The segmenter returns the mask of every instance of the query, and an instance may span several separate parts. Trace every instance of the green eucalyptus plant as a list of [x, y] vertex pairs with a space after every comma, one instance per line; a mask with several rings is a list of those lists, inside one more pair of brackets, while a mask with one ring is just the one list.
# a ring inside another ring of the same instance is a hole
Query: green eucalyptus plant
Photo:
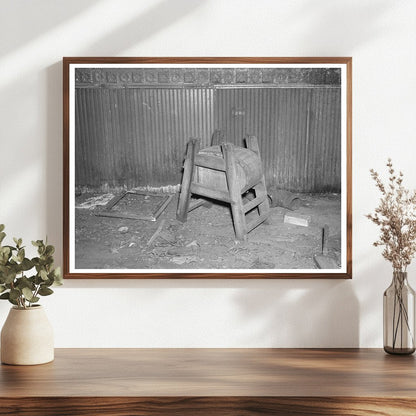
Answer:
[[6, 236], [4, 231], [5, 226], [0, 223], [0, 299], [5, 299], [20, 309], [25, 309], [32, 306], [39, 301], [40, 296], [46, 296], [50, 295], [54, 292], [50, 287], [54, 285], [62, 285], [62, 279], [61, 272], [59, 267], [54, 268], [54, 260], [53, 255], [55, 250], [54, 246], [44, 243], [43, 240], [32, 241], [32, 244], [37, 248], [38, 256], [30, 259], [26, 257], [22, 239], [13, 238], [15, 245], [1, 245]]

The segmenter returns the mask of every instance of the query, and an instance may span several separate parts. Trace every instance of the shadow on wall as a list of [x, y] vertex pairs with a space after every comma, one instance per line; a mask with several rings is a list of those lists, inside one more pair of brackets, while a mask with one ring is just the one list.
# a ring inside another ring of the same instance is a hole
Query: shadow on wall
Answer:
[[[296, 35], [298, 40], [313, 39], [317, 34], [319, 38], [315, 40], [317, 46], [322, 45], [326, 48], [324, 52], [316, 51], [323, 56], [345, 56], [346, 51], [352, 51], [379, 35], [383, 35], [386, 31], [391, 32], [391, 26], [385, 27], [388, 23], [386, 18], [384, 26], [379, 18], [388, 12], [392, 8], [393, 4], [390, 0], [378, 0], [375, 2], [361, 2], [357, 1], [345, 2], [329, 2], [325, 0], [311, 2], [305, 1], [299, 3], [298, 7], [288, 21], [296, 22]], [[322, 38], [322, 33], [326, 33], [326, 37]]]
[[[100, 3], [100, 0], [72, 0], [68, 2], [45, 0], [33, 0], [23, 3], [11, 0], [2, 2], [2, 12], [0, 16], [0, 23], [3, 33], [14, 34], [7, 38], [7, 42], [0, 42], [0, 57], [14, 51], [66, 23], [76, 19], [80, 15]], [[129, 23], [109, 33], [98, 41], [79, 50], [79, 57], [88, 54], [92, 56], [97, 56], [101, 53], [106, 56], [119, 55], [128, 48], [138, 44], [150, 36], [178, 21], [185, 16], [204, 5], [204, 3], [192, 0], [177, 0], [173, 2], [168, 0], [158, 2], [138, 16], [133, 16]], [[31, 30], [16, 30], [16, 22], [21, 27], [27, 27]], [[126, 15], [130, 15], [131, 11], [128, 4], [125, 4]], [[105, 18], [111, 19], [111, 15], [104, 15], [101, 23], [105, 24]], [[81, 29], [86, 32], [91, 31], [91, 27], [85, 27]], [[118, 13], [124, 4], [117, 4]], [[98, 25], [100, 21], [97, 15]]]
[[[360, 344], [368, 347], [374, 347], [381, 348], [383, 345], [383, 294], [392, 281], [393, 271], [390, 263], [384, 260], [381, 254], [382, 249], [371, 246], [370, 241], [367, 248], [358, 251], [354, 259], [357, 265], [355, 273], [361, 277], [355, 284], [355, 289], [360, 296], [360, 310], [361, 314], [360, 325]], [[415, 287], [411, 280], [412, 274], [409, 269], [409, 282], [412, 287]]]
[[263, 286], [239, 293], [235, 297], [236, 306], [240, 312], [242, 321], [252, 330], [250, 334], [244, 334], [245, 339], [239, 341], [244, 345], [257, 344], [278, 347], [318, 348], [331, 347], [359, 347], [359, 319], [360, 313], [358, 300], [353, 290], [351, 281], [332, 281], [320, 280], [288, 280], [261, 282], [259, 286]]
[[62, 165], [63, 143], [62, 110], [62, 95], [57, 93], [62, 91], [62, 63], [57, 63], [47, 68], [47, 114], [46, 148], [48, 152], [46, 171], [47, 184], [46, 189], [47, 208], [46, 225], [48, 232], [48, 238], [56, 247], [55, 258], [57, 264], [62, 264], [62, 229], [63, 219], [62, 214], [63, 208], [62, 203], [63, 197], [62, 190], [63, 186]]
[[157, 3], [140, 15], [135, 17], [128, 23], [109, 33], [98, 41], [84, 49], [83, 53], [92, 56], [98, 56], [101, 54], [104, 56], [119, 56], [124, 51], [129, 48], [137, 45], [149, 37], [179, 21], [185, 16], [204, 5], [204, 2], [192, 0], [164, 0]]
[[[11, 0], [1, 2], [0, 26], [3, 34], [13, 34], [13, 36], [4, 37], [0, 45], [0, 57], [14, 51], [48, 32], [74, 18], [78, 15], [85, 12], [87, 9], [100, 2], [99, 0], [72, 0], [68, 2], [44, 0], [32, 0], [27, 2], [23, 2]], [[21, 28], [30, 28], [30, 30], [24, 30]], [[21, 27], [17, 31], [16, 27]]]
[[[189, 333], [184, 335], [183, 344], [174, 344], [178, 347], [202, 346], [200, 338], [202, 333], [213, 331], [212, 337], [217, 344], [213, 344], [209, 337], [204, 342], [211, 347], [262, 347], [299, 348], [358, 347], [360, 343], [360, 307], [352, 285], [352, 281], [320, 279], [312, 280], [283, 279], [277, 280], [233, 280], [227, 279], [205, 280], [95, 280], [66, 280], [65, 289], [80, 288], [94, 291], [94, 296], [99, 296], [100, 290], [115, 288], [123, 290], [134, 289], [126, 292], [135, 303], [142, 296], [151, 303], [145, 306], [142, 301], [137, 307], [137, 319], [143, 319], [143, 329], [146, 325], [147, 319], [144, 314], [156, 305], [156, 311], [152, 327], [159, 326], [160, 331], [177, 342], [176, 335], [168, 335], [175, 320], [171, 321], [171, 317], [177, 310], [179, 316], [187, 309], [190, 313], [182, 315]], [[152, 330], [145, 346], [160, 346], [160, 340], [154, 340]], [[167, 316], [159, 316], [158, 305], [169, 312]], [[224, 316], [217, 310], [209, 310], [213, 305], [227, 312]], [[186, 301], [181, 297], [186, 296], [183, 289], [190, 290], [188, 296], [193, 298]], [[145, 293], [156, 293], [158, 298], [149, 299]], [[194, 307], [209, 309], [195, 312]], [[192, 315], [196, 313], [198, 317], [196, 322]], [[193, 336], [191, 328], [197, 331]], [[133, 295], [136, 288], [138, 295]], [[183, 302], [178, 310], [178, 303]]]

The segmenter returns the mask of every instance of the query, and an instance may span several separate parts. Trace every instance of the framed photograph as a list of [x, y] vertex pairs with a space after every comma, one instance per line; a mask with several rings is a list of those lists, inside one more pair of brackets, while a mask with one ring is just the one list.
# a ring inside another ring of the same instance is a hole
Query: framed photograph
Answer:
[[85, 278], [352, 278], [351, 119], [352, 114], [351, 57], [306, 58], [152, 58], [72, 57], [63, 59], [64, 203], [64, 278]]

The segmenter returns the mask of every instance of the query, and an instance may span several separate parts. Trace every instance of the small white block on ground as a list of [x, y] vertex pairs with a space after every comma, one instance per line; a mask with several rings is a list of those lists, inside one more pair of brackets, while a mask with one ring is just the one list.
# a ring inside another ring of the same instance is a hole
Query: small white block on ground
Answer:
[[291, 215], [286, 214], [284, 217], [284, 223], [286, 223], [301, 226], [308, 227], [311, 220], [311, 217], [306, 215], [297, 214], [295, 215], [291, 214]]

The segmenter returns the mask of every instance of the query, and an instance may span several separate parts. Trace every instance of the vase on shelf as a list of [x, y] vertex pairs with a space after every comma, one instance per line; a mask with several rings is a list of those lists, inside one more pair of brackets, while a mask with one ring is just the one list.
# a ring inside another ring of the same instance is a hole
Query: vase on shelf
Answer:
[[1, 362], [5, 364], [16, 365], [34, 365], [47, 363], [54, 360], [54, 337], [52, 327], [42, 306], [38, 305], [34, 305], [26, 308], [19, 308], [15, 306], [11, 308], [8, 315], [1, 332]]
[[384, 349], [387, 353], [404, 355], [412, 354], [415, 350], [415, 292], [408, 283], [407, 278], [407, 272], [394, 271], [392, 282], [383, 294], [383, 327]]

